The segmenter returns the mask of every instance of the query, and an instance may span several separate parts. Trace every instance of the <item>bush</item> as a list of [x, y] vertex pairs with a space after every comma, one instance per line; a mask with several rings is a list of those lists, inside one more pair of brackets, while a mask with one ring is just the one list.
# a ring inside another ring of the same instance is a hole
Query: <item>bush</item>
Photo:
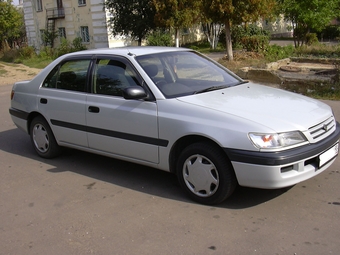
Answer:
[[340, 32], [339, 27], [338, 25], [330, 25], [328, 26], [320, 32], [317, 32], [318, 37], [320, 41], [331, 40], [335, 40], [340, 36]]
[[294, 56], [295, 51], [295, 47], [292, 45], [284, 46], [284, 47], [276, 45], [269, 45], [264, 52], [264, 55], [267, 61], [272, 62], [282, 59], [287, 58]]
[[23, 47], [19, 49], [19, 53], [21, 57], [21, 58], [26, 59], [31, 58], [37, 55], [36, 54], [34, 47], [30, 46], [25, 46], [27, 47]]
[[88, 49], [82, 44], [82, 39], [79, 37], [78, 37], [76, 38], [72, 41], [72, 48], [73, 52], [84, 50]]
[[66, 38], [62, 38], [61, 40], [61, 44], [56, 49], [55, 55], [54, 57], [56, 58], [63, 55], [68, 53], [71, 52], [71, 47], [70, 43]]
[[318, 44], [319, 42], [317, 36], [317, 34], [315, 33], [308, 33], [306, 36], [306, 45], [310, 46], [313, 45]]
[[54, 56], [56, 58], [65, 54], [78, 51], [84, 50], [88, 49], [82, 44], [82, 40], [80, 37], [76, 37], [71, 44], [66, 38], [62, 38], [60, 46], [57, 48], [55, 53]]
[[167, 32], [160, 30], [156, 30], [158, 31], [155, 31], [147, 37], [147, 45], [150, 46], [172, 46], [172, 40], [171, 35]]
[[54, 49], [48, 46], [43, 47], [40, 51], [39, 56], [41, 58], [53, 58], [54, 54]]
[[[231, 38], [233, 45], [233, 49], [246, 49], [249, 51], [263, 51], [269, 45], [270, 35], [269, 31], [264, 30], [255, 24], [251, 24], [247, 26], [236, 25], [232, 27], [231, 32]], [[225, 43], [226, 43], [225, 31], [223, 30], [220, 35], [219, 40], [223, 47], [226, 47]]]
[[269, 38], [268, 36], [260, 35], [253, 35], [251, 36], [245, 36], [241, 38], [240, 43], [243, 47], [245, 49], [248, 51], [261, 52], [268, 48], [269, 44]]
[[7, 62], [15, 62], [15, 60], [20, 58], [20, 54], [19, 50], [15, 49], [11, 49], [7, 51], [6, 50], [3, 54], [3, 57], [1, 59], [2, 61]]

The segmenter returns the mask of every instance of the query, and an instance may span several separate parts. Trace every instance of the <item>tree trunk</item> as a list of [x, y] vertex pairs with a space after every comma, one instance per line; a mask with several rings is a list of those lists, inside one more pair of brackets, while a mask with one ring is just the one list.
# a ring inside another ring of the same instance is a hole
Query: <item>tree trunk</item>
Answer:
[[176, 47], [179, 47], [179, 30], [177, 27], [175, 30], [175, 37]]
[[226, 48], [227, 56], [229, 61], [233, 61], [233, 53], [232, 49], [231, 32], [231, 28], [230, 19], [228, 18], [225, 22], [225, 30], [226, 44]]
[[141, 46], [142, 42], [142, 38], [140, 38], [142, 37], [138, 38], [138, 46]]

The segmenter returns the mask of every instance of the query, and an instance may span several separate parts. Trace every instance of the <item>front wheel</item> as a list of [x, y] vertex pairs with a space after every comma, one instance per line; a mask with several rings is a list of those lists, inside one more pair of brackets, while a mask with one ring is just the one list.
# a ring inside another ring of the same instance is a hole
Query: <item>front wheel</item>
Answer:
[[57, 143], [51, 129], [46, 121], [43, 117], [39, 116], [33, 119], [30, 126], [30, 135], [32, 144], [35, 150], [40, 157], [47, 158], [51, 158], [55, 157], [59, 155], [61, 150], [59, 145]]
[[200, 203], [209, 205], [221, 203], [233, 193], [237, 184], [236, 178], [231, 164], [226, 156], [217, 146], [207, 143], [200, 142], [187, 146], [180, 155], [177, 164], [177, 175], [181, 186], [189, 196], [193, 200]]

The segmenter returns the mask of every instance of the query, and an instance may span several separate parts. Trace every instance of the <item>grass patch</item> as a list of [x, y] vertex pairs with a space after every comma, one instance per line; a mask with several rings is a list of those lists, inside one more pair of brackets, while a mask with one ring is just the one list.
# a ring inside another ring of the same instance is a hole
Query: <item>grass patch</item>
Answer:
[[35, 57], [28, 59], [24, 59], [20, 62], [23, 64], [29, 67], [34, 68], [42, 69], [44, 68], [53, 61], [51, 58], [46, 58]]
[[[0, 69], [0, 76], [4, 76], [7, 72], [6, 70]], [[0, 66], [0, 68], [1, 68], [1, 67]]]

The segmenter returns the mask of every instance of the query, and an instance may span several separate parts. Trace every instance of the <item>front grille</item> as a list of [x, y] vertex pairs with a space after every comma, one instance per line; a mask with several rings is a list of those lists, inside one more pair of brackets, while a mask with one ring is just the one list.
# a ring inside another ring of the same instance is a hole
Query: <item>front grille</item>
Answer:
[[326, 120], [310, 128], [309, 127], [309, 132], [312, 138], [313, 138], [313, 142], [317, 142], [325, 138], [332, 133], [333, 133], [336, 127], [336, 125], [334, 117], [332, 116]]

